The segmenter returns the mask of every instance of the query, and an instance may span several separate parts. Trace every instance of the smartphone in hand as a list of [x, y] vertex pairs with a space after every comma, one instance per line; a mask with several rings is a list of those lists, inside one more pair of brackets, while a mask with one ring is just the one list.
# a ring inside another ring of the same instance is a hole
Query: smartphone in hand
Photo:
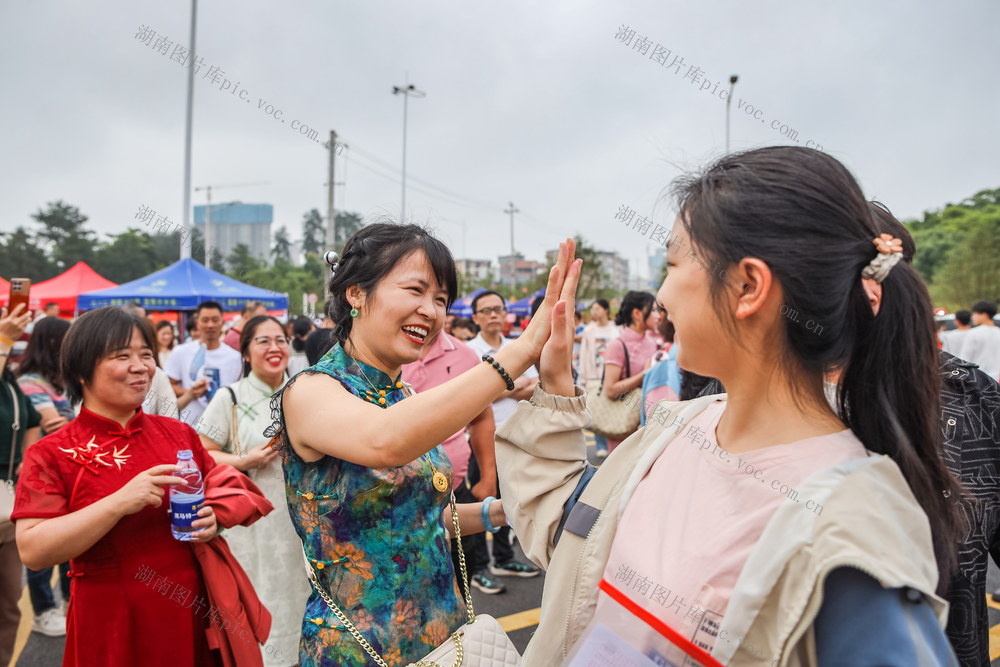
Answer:
[[24, 303], [26, 313], [29, 306], [29, 296], [31, 280], [26, 278], [12, 278], [10, 282], [10, 290], [8, 308], [8, 312], [12, 313], [18, 304]]

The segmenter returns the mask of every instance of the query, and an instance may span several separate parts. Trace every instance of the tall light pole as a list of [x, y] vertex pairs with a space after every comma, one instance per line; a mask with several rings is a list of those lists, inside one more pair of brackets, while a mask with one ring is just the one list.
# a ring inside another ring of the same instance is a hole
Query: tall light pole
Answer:
[[184, 232], [180, 240], [180, 258], [185, 259], [191, 257], [191, 245], [188, 241], [192, 228], [190, 217], [191, 213], [191, 161], [194, 67], [196, 52], [196, 28], [197, 0], [192, 0], [189, 48], [192, 62], [188, 69], [186, 115], [183, 209], [182, 224]]
[[726, 153], [728, 154], [730, 150], [730, 109], [733, 92], [734, 87], [738, 80], [738, 75], [733, 74], [730, 78], [730, 85], [729, 94], [726, 101]]
[[335, 158], [337, 145], [336, 138], [337, 136], [335, 130], [330, 130], [329, 149], [328, 190], [328, 207], [325, 252], [334, 250], [336, 237], [335, 230], [334, 187], [335, 183]]
[[503, 212], [510, 215], [510, 222], [511, 256], [513, 257], [515, 253], [514, 246], [514, 214], [519, 213], [519, 209], [516, 209], [513, 202], [509, 202], [509, 209], [505, 209]]
[[405, 218], [406, 169], [407, 118], [408, 98], [412, 96], [419, 98], [425, 97], [426, 93], [417, 89], [414, 85], [408, 83], [408, 75], [407, 82], [403, 87], [394, 86], [392, 91], [394, 95], [402, 94], [404, 98], [403, 140], [402, 159], [402, 194], [401, 213], [400, 217], [401, 223]]

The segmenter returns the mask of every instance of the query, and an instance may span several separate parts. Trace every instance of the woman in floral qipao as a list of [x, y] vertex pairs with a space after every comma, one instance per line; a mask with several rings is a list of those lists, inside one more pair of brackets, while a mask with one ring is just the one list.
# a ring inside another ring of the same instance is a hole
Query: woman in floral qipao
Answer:
[[[456, 295], [457, 283], [453, 260], [446, 246], [415, 225], [374, 224], [365, 226], [349, 240], [327, 288], [328, 314], [335, 324], [335, 345], [319, 362], [296, 377], [272, 402], [276, 421], [269, 432], [282, 450], [289, 511], [318, 584], [387, 665], [404, 665], [417, 660], [442, 643], [466, 620], [465, 610], [454, 575], [445, 525], [450, 526], [451, 467], [440, 443], [465, 426], [505, 391], [508, 382], [489, 362], [429, 391], [415, 396], [400, 380], [401, 365], [418, 359], [425, 341], [435, 338]], [[315, 588], [307, 604], [299, 657], [302, 667], [350, 667], [371, 664], [371, 658]], [[559, 263], [551, 272], [546, 299], [523, 336], [496, 355], [496, 363], [514, 379], [536, 362], [550, 330], [550, 318], [564, 289], [574, 292], [581, 263], [572, 259], [574, 245], [569, 240], [561, 246]], [[458, 505], [459, 523], [464, 535], [484, 530], [480, 504]], [[487, 508], [492, 526], [505, 521], [500, 501], [493, 500]]]

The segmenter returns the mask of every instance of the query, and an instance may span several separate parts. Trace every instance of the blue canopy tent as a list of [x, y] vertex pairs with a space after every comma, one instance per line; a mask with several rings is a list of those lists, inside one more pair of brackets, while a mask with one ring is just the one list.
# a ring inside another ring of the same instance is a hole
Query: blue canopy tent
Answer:
[[108, 306], [120, 306], [127, 302], [137, 302], [149, 311], [179, 311], [192, 310], [205, 301], [216, 301], [226, 310], [240, 310], [248, 301], [259, 300], [270, 310], [288, 310], [288, 295], [246, 284], [207, 268], [191, 258], [180, 260], [169, 266], [139, 279], [111, 288], [79, 294], [77, 310], [83, 311]]
[[508, 313], [512, 313], [516, 316], [520, 316], [522, 317], [531, 315], [531, 305], [534, 299], [538, 297], [544, 297], [546, 289], [542, 288], [532, 295], [508, 305], [507, 309]]
[[471, 301], [479, 294], [485, 291], [485, 288], [480, 288], [474, 292], [457, 300], [453, 303], [449, 313], [461, 318], [471, 318], [472, 314]]

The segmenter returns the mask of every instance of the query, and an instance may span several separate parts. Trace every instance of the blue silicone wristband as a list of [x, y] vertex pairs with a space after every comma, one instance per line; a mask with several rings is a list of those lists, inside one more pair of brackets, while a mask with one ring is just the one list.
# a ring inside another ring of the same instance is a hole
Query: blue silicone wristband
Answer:
[[494, 527], [489, 520], [489, 510], [490, 504], [497, 499], [493, 496], [485, 498], [481, 506], [481, 517], [483, 525], [488, 532], [493, 533], [497, 533], [500, 529], [500, 527]]

